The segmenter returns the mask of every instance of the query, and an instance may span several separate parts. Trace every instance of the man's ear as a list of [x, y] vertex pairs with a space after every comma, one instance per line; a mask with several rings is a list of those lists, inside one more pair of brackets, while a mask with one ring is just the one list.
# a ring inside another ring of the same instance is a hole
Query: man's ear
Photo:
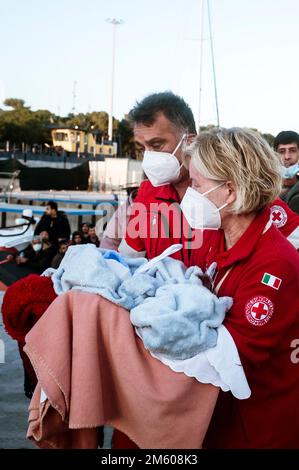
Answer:
[[228, 196], [226, 201], [229, 205], [230, 204], [234, 202], [235, 202], [237, 197], [236, 188], [233, 182], [231, 181], [229, 181], [225, 183], [226, 190], [227, 188]]

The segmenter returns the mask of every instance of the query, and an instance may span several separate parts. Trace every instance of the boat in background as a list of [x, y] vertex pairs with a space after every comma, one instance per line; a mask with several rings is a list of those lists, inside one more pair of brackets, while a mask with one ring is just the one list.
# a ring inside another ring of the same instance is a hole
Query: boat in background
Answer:
[[98, 131], [87, 132], [75, 126], [75, 128], [51, 126], [52, 145], [37, 145], [30, 147], [26, 144], [22, 144], [21, 149], [17, 149], [15, 145], [11, 146], [8, 141], [4, 150], [0, 152], [0, 189], [7, 186], [7, 179], [12, 177], [8, 175], [15, 175], [9, 185], [11, 190], [56, 190], [95, 191], [103, 193], [119, 191], [123, 187], [133, 184], [139, 186], [143, 178], [142, 161], [130, 158], [117, 157], [117, 142], [97, 141]]
[[24, 209], [22, 212], [22, 216], [15, 219], [14, 225], [10, 227], [0, 228], [0, 249], [14, 249], [20, 252], [27, 248], [31, 242], [34, 235], [34, 226], [39, 220], [38, 218], [34, 218], [33, 215], [32, 210], [28, 209]]

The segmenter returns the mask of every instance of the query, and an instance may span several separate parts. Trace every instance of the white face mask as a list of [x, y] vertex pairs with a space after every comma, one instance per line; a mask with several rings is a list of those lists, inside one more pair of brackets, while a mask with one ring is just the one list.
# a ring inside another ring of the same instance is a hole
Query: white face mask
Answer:
[[281, 174], [284, 179], [290, 179], [294, 177], [299, 171], [299, 162], [298, 162], [288, 167], [282, 166]]
[[40, 251], [42, 248], [42, 244], [34, 244], [33, 246], [33, 250], [36, 252]]
[[227, 202], [218, 208], [213, 202], [208, 199], [205, 195], [224, 185], [226, 183], [222, 183], [204, 193], [200, 193], [189, 186], [181, 202], [180, 206], [183, 213], [191, 228], [196, 229], [211, 229], [218, 230], [221, 226], [220, 210], [227, 206]]
[[187, 134], [184, 134], [173, 152], [174, 153], [151, 151], [145, 151], [142, 166], [144, 172], [153, 186], [156, 187], [171, 183], [175, 181], [179, 178], [180, 172], [182, 166], [179, 162], [175, 156], [176, 152], [181, 145]]

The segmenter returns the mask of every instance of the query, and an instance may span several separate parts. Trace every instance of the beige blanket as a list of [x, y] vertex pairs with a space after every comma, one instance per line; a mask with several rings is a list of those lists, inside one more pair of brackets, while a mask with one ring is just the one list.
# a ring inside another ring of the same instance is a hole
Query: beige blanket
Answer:
[[[42, 448], [97, 448], [97, 427], [104, 424], [110, 425], [125, 433], [141, 448], [200, 448], [218, 395], [218, 390], [211, 385], [204, 385], [181, 373], [176, 373], [151, 356], [135, 333], [126, 310], [97, 295], [75, 291], [70, 291], [56, 299], [26, 337], [25, 351], [33, 364], [39, 381], [29, 408], [29, 426], [27, 436]], [[41, 387], [48, 397], [40, 404]]]

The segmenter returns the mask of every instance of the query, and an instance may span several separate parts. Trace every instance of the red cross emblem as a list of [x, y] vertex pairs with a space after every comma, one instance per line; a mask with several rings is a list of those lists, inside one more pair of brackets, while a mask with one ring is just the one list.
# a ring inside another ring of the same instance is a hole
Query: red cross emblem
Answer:
[[272, 221], [275, 222], [277, 221], [278, 224], [282, 219], [282, 216], [280, 211], [273, 211], [272, 214]]
[[248, 301], [245, 307], [245, 313], [247, 320], [251, 323], [256, 326], [261, 326], [265, 324], [269, 321], [272, 316], [274, 307], [272, 301], [266, 297], [262, 296], [257, 296]]
[[275, 226], [279, 228], [284, 226], [287, 220], [287, 214], [284, 208], [278, 205], [273, 205], [271, 208], [271, 218], [272, 222]]

